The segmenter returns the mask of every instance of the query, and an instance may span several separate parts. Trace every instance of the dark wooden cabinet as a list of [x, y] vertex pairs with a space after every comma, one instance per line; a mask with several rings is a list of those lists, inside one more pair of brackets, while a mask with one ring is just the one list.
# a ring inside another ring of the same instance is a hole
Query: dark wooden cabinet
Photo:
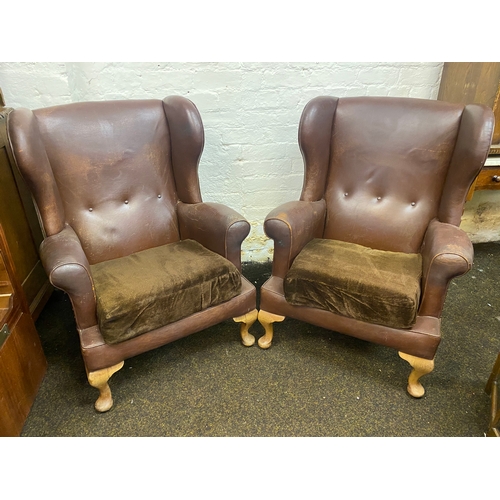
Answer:
[[36, 209], [31, 196], [15, 164], [9, 145], [6, 126], [11, 108], [4, 107], [3, 98], [0, 90], [0, 222], [3, 227], [6, 240], [11, 252], [16, 274], [25, 293], [31, 315], [35, 320], [52, 292], [52, 288], [39, 258], [38, 249], [43, 239], [43, 234]]
[[7, 122], [11, 109], [4, 106], [3, 98], [0, 89], [0, 436], [18, 436], [21, 432], [46, 371], [47, 363], [34, 322], [50, 295], [52, 289], [40, 260], [38, 251], [43, 235], [37, 212], [29, 192], [15, 165], [9, 145], [7, 131]]
[[18, 279], [13, 266], [13, 256], [9, 249], [5, 233], [0, 223], [0, 403], [0, 437], [14, 437], [20, 435], [23, 427], [46, 371], [47, 363], [23, 289]]
[[443, 69], [438, 97], [438, 99], [451, 102], [465, 104], [478, 103], [486, 105], [493, 110], [495, 118], [495, 125], [490, 153], [488, 160], [468, 193], [467, 200], [471, 199], [476, 190], [495, 190], [500, 189], [500, 63], [496, 62], [445, 62]]

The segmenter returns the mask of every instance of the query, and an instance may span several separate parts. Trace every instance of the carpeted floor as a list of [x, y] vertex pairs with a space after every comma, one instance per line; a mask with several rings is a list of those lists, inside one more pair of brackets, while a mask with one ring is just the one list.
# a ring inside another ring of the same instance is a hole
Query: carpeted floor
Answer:
[[[349, 436], [483, 436], [487, 428], [490, 400], [483, 390], [500, 347], [500, 296], [497, 285], [500, 281], [500, 243], [475, 244], [475, 263], [472, 271], [450, 284], [442, 322], [443, 339], [437, 353], [435, 371], [422, 379], [427, 392], [421, 400], [412, 399], [405, 391], [409, 367], [395, 351], [290, 319], [275, 325], [275, 337], [271, 349], [263, 350], [256, 346], [246, 348], [240, 343], [238, 325], [230, 321], [126, 361], [124, 368], [113, 376], [110, 383], [115, 403], [111, 411], [100, 415], [92, 407], [98, 393], [87, 382], [69, 299], [61, 292], [55, 291], [36, 323], [48, 362], [48, 370], [22, 432], [22, 436]], [[244, 274], [258, 287], [270, 276], [270, 264], [244, 264]], [[258, 338], [264, 332], [257, 322], [252, 329]]]

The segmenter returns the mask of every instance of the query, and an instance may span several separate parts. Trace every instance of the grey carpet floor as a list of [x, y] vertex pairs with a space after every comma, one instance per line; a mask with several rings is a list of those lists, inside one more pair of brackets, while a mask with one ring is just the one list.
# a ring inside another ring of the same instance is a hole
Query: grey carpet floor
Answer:
[[[495, 243], [476, 244], [474, 269], [465, 276], [455, 279], [450, 286], [442, 320], [442, 341], [437, 353], [435, 371], [422, 379], [426, 390], [425, 396], [418, 400], [411, 398], [405, 390], [410, 367], [393, 350], [290, 319], [276, 325], [273, 346], [265, 351], [256, 346], [246, 348], [240, 343], [238, 325], [230, 321], [126, 361], [124, 368], [113, 376], [110, 383], [115, 405], [109, 413], [99, 414], [92, 407], [98, 393], [87, 382], [70, 304], [66, 294], [55, 290], [36, 323], [48, 362], [48, 370], [24, 427], [22, 436], [263, 436], [330, 436], [377, 436], [482, 437], [487, 428], [490, 400], [484, 388], [500, 347], [500, 265], [500, 245]], [[270, 276], [270, 264], [245, 263], [243, 272], [258, 287]], [[251, 330], [258, 338], [264, 332], [257, 322]]]

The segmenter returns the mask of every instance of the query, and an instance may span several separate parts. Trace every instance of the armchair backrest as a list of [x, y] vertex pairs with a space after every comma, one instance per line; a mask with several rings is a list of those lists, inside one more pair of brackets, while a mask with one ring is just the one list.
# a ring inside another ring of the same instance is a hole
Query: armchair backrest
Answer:
[[9, 132], [13, 150], [19, 168], [34, 195], [47, 236], [60, 232], [66, 224], [70, 225], [79, 237], [90, 264], [128, 255], [135, 252], [179, 240], [176, 206], [178, 199], [192, 204], [201, 200], [197, 170], [204, 139], [202, 121], [193, 102], [181, 97], [171, 97], [164, 100], [137, 100], [76, 103], [35, 110], [17, 109], [11, 112], [9, 119]]
[[365, 97], [347, 98], [319, 97], [309, 102], [303, 113], [299, 129], [299, 141], [305, 164], [305, 177], [301, 200], [314, 201], [324, 198], [328, 207], [323, 237], [355, 243], [377, 249], [413, 253], [419, 252], [428, 223], [436, 217], [443, 222], [459, 225], [468, 189], [484, 164], [491, 142], [494, 121], [492, 110], [482, 105], [462, 105], [422, 99], [382, 97]]

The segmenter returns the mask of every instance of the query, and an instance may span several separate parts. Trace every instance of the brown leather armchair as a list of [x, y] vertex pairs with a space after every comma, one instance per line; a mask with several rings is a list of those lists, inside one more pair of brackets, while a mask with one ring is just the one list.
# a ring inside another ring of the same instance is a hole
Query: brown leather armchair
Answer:
[[193, 102], [175, 95], [161, 100], [138, 100], [76, 103], [35, 110], [15, 109], [9, 116], [8, 130], [15, 160], [35, 199], [45, 233], [40, 251], [43, 264], [52, 284], [68, 293], [73, 307], [89, 383], [101, 392], [94, 407], [101, 412], [109, 410], [113, 403], [108, 383], [109, 377], [123, 366], [125, 359], [153, 349], [231, 318], [240, 323], [243, 343], [250, 346], [255, 340], [247, 330], [257, 318], [255, 287], [241, 275], [241, 245], [251, 227], [241, 215], [221, 204], [202, 202], [197, 167], [204, 147], [204, 131], [200, 115]]
[[260, 347], [268, 348], [272, 342], [274, 322], [283, 321], [286, 316], [395, 349], [413, 367], [408, 382], [408, 392], [416, 398], [425, 395], [418, 378], [433, 371], [435, 354], [441, 339], [441, 315], [449, 280], [470, 271], [473, 259], [473, 247], [468, 237], [459, 227], [468, 189], [484, 164], [490, 146], [494, 122], [492, 110], [482, 105], [458, 105], [439, 101], [405, 98], [379, 97], [338, 98], [323, 96], [312, 99], [305, 107], [300, 122], [298, 139], [305, 165], [305, 176], [300, 200], [284, 204], [269, 213], [264, 224], [265, 233], [274, 240], [272, 276], [261, 288], [259, 319], [266, 332], [259, 340]]

